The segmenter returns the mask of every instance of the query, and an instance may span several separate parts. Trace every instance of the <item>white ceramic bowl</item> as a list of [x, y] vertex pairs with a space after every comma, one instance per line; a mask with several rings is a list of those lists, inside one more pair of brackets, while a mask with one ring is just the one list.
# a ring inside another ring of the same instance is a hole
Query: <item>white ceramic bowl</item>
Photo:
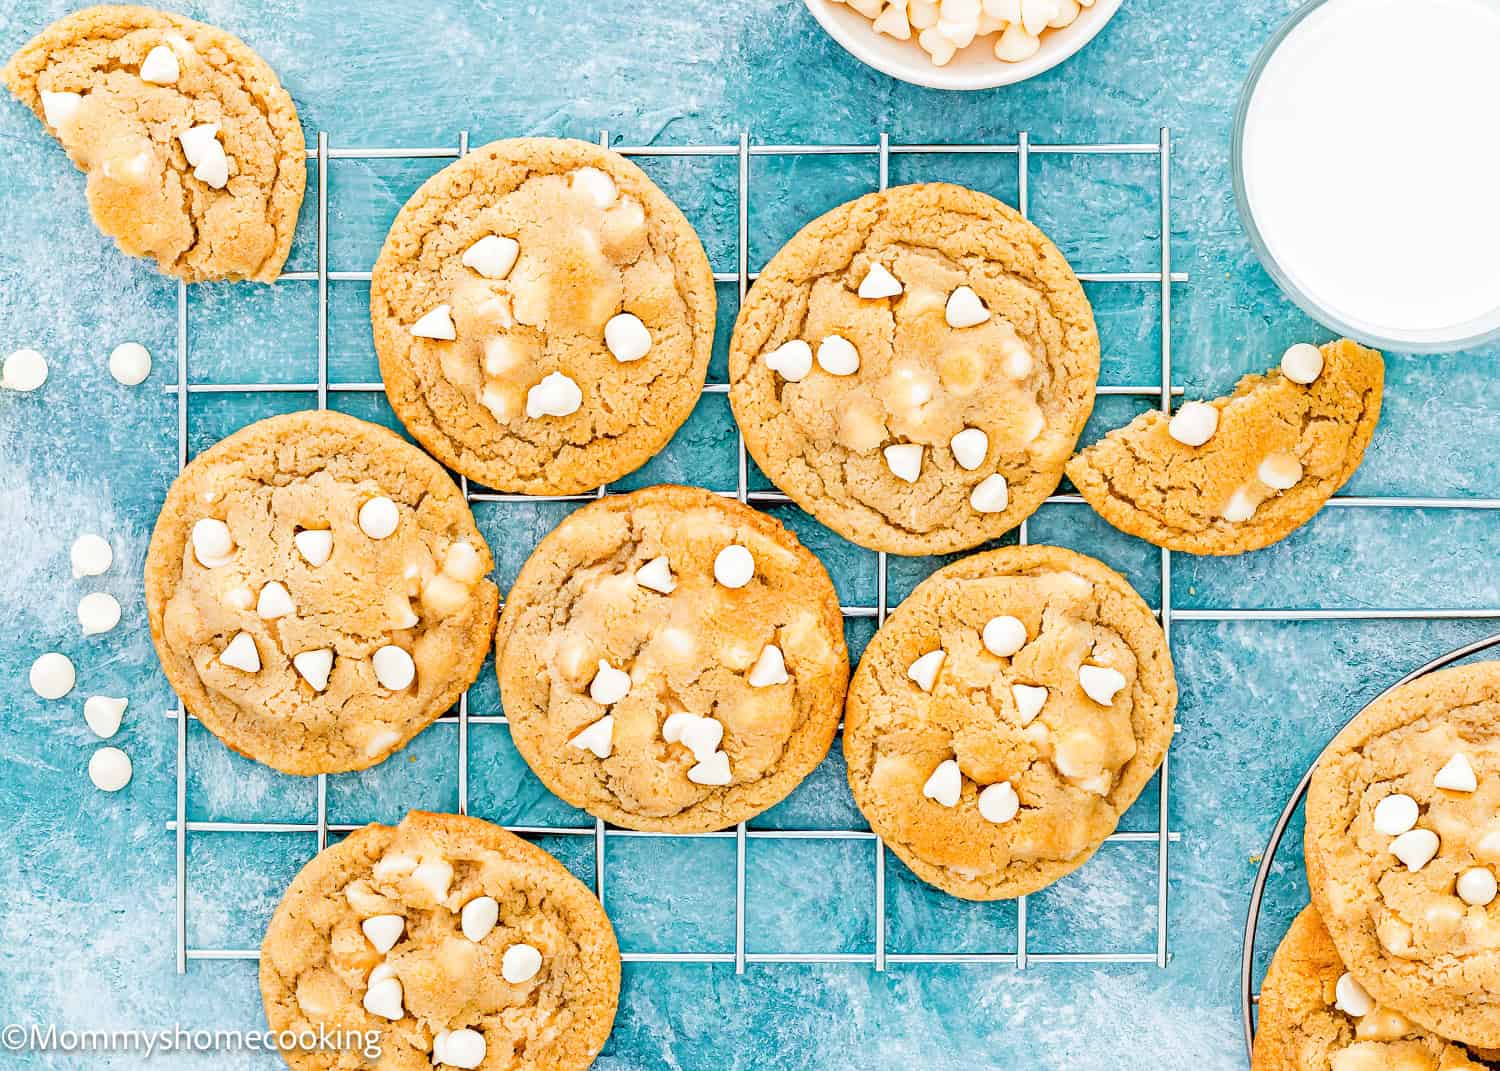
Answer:
[[846, 51], [870, 66], [890, 76], [913, 84], [948, 90], [981, 90], [1017, 83], [1051, 69], [1084, 47], [1118, 11], [1122, 0], [1096, 0], [1092, 7], [1084, 8], [1072, 25], [1044, 32], [1038, 53], [1026, 60], [1012, 64], [996, 59], [993, 53], [994, 34], [977, 40], [961, 51], [945, 66], [935, 66], [917, 43], [915, 32], [909, 41], [901, 41], [875, 31], [871, 21], [846, 4], [830, 0], [805, 0], [807, 7], [822, 26]]

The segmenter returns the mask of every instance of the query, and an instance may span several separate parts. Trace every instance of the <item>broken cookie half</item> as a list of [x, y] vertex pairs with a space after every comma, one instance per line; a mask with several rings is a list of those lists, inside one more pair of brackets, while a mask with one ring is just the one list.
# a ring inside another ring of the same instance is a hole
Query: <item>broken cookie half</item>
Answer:
[[1262, 548], [1281, 540], [1312, 517], [1358, 468], [1380, 415], [1384, 369], [1381, 354], [1345, 339], [1318, 348], [1303, 344], [1290, 348], [1279, 369], [1243, 378], [1231, 395], [1208, 402], [1188, 402], [1171, 418], [1159, 411], [1147, 412], [1073, 457], [1065, 471], [1087, 502], [1114, 527], [1168, 549], [1208, 555], [1231, 555]]
[[128, 254], [156, 259], [162, 272], [190, 282], [225, 279], [276, 280], [290, 248], [306, 181], [305, 142], [294, 104], [270, 67], [241, 41], [220, 29], [153, 9], [130, 6], [102, 6], [83, 9], [50, 25], [12, 57], [0, 74], [8, 90], [41, 118], [87, 178], [87, 197], [95, 223]]

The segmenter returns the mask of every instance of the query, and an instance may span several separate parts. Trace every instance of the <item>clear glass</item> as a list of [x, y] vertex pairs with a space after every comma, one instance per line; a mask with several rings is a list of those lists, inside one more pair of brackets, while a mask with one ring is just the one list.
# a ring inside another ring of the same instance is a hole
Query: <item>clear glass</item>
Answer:
[[1232, 141], [1232, 179], [1238, 213], [1258, 259], [1285, 295], [1291, 298], [1304, 312], [1330, 329], [1368, 345], [1385, 350], [1416, 353], [1444, 353], [1474, 348], [1500, 338], [1500, 307], [1476, 319], [1446, 328], [1417, 332], [1405, 337], [1383, 337], [1362, 326], [1355, 325], [1321, 304], [1293, 282], [1289, 272], [1277, 262], [1255, 220], [1247, 188], [1243, 155], [1246, 123], [1254, 93], [1262, 75], [1279, 48], [1304, 20], [1326, 4], [1337, 0], [1311, 0], [1290, 16], [1269, 39], [1255, 59], [1241, 93], [1234, 119]]

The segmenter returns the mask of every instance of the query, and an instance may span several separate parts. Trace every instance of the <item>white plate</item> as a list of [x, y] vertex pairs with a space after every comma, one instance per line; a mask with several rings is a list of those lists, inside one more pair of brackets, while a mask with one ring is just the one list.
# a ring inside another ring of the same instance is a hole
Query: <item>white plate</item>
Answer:
[[970, 90], [987, 89], [1019, 82], [1048, 70], [1072, 56], [1097, 34], [1121, 6], [1121, 0], [1096, 0], [1092, 7], [1084, 8], [1072, 25], [1043, 33], [1040, 51], [1025, 61], [1010, 63], [998, 60], [993, 55], [994, 34], [979, 39], [961, 51], [946, 65], [938, 68], [916, 42], [915, 32], [909, 41], [900, 41], [875, 31], [871, 21], [846, 4], [828, 0], [805, 0], [807, 7], [827, 32], [850, 54], [887, 75], [914, 84], [947, 90]]

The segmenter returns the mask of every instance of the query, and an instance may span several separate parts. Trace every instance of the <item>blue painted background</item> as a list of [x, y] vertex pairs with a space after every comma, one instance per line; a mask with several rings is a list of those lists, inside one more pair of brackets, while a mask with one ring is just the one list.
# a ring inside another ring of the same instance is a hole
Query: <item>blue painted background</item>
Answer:
[[[80, 177], [27, 111], [8, 101], [0, 113], [0, 351], [31, 345], [48, 354], [53, 378], [35, 395], [0, 394], [0, 797], [0, 1019], [84, 1028], [255, 1027], [262, 1023], [253, 962], [198, 962], [174, 972], [174, 702], [156, 665], [144, 621], [140, 572], [153, 519], [175, 470], [175, 285], [115, 251], [88, 223]], [[282, 74], [310, 136], [325, 130], [335, 146], [449, 145], [525, 133], [730, 145], [747, 128], [759, 142], [988, 141], [1154, 141], [1161, 125], [1173, 129], [1173, 264], [1193, 277], [1173, 293], [1174, 380], [1191, 394], [1220, 392], [1297, 340], [1326, 337], [1276, 292], [1253, 258], [1234, 212], [1227, 163], [1231, 107], [1255, 50], [1293, 6], [1284, 0], [1133, 0], [1081, 56], [1024, 86], [958, 97], [895, 83], [855, 63], [824, 36], [797, 0], [302, 3], [212, 0], [180, 9], [239, 33]], [[631, 966], [603, 1069], [877, 1068], [1232, 1069], [1244, 1067], [1237, 1007], [1239, 936], [1257, 855], [1287, 792], [1336, 725], [1404, 670], [1492, 627], [1481, 619], [1398, 622], [1177, 622], [1172, 639], [1183, 695], [1172, 753], [1170, 966], [895, 966], [882, 976], [865, 966]], [[1500, 605], [1494, 511], [1329, 510], [1280, 546], [1236, 560], [1175, 558], [1173, 607], [1488, 608]], [[1390, 355], [1385, 417], [1351, 494], [1495, 496], [1500, 349], [1439, 359]], [[747, 942], [750, 951], [868, 951], [873, 936], [873, 849], [869, 842], [750, 842]], [[610, 841], [608, 905], [627, 949], [733, 950], [734, 842], [616, 839]], [[1154, 158], [1035, 157], [1031, 210], [1081, 271], [1155, 271], [1159, 245]], [[195, 287], [190, 318], [193, 381], [308, 382], [316, 377], [316, 285]], [[311, 834], [202, 834], [188, 840], [188, 940], [193, 947], [253, 947], [286, 882], [314, 848]], [[1152, 844], [1120, 844], [1031, 904], [1031, 950], [1154, 950], [1155, 856]], [[874, 159], [755, 159], [751, 174], [751, 268], [758, 267], [803, 221], [874, 184]], [[379, 769], [329, 780], [330, 821], [394, 820], [409, 806], [456, 807], [455, 725], [439, 723]], [[316, 787], [238, 759], [195, 725], [189, 731], [188, 815], [194, 820], [312, 820]], [[438, 163], [341, 160], [329, 165], [331, 269], [367, 270], [395, 210]], [[966, 905], [929, 892], [894, 862], [888, 872], [890, 951], [1011, 950], [1015, 909]], [[506, 823], [579, 823], [524, 770], [500, 724], [472, 729], [471, 811]], [[1105, 343], [1105, 383], [1153, 383], [1157, 374], [1160, 304], [1153, 285], [1091, 285]], [[735, 270], [735, 160], [645, 161], [699, 228], [718, 271]], [[736, 442], [724, 397], [709, 396], [667, 451], [628, 483], [675, 479], [733, 487]], [[1155, 550], [1109, 530], [1084, 507], [1057, 504], [1037, 514], [1031, 536], [1088, 551], [1123, 569], [1153, 602], [1161, 596]], [[79, 531], [109, 533], [117, 565], [98, 582], [125, 606], [123, 625], [105, 637], [80, 638], [66, 548]], [[88, 786], [84, 695], [129, 695], [120, 743], [135, 759], [135, 781], [114, 797]], [[330, 284], [330, 369], [335, 382], [376, 379], [362, 282]], [[188, 429], [192, 452], [258, 416], [315, 404], [312, 395], [194, 396]], [[761, 826], [858, 828], [837, 757]], [[506, 585], [534, 543], [568, 507], [478, 505]], [[946, 177], [1015, 199], [1015, 158], [897, 157], [892, 182]], [[825, 558], [846, 603], [873, 603], [875, 561], [786, 507], [777, 511]], [[26, 667], [48, 648], [72, 655], [80, 685], [66, 700], [44, 704], [25, 687]], [[104, 370], [108, 349], [124, 339], [146, 342], [158, 359], [147, 385], [122, 388]], [[0, 54], [73, 5], [19, 0], [0, 13]], [[1299, 905], [1295, 849], [1278, 876], [1271, 940]], [[9, 1055], [4, 1066], [137, 1067], [141, 1060]], [[1128, 419], [1146, 400], [1102, 399], [1089, 437]], [[163, 1066], [274, 1068], [275, 1058], [222, 1054]], [[313, 196], [289, 269], [315, 268]], [[335, 394], [334, 405], [389, 423], [380, 395]], [[590, 839], [547, 843], [583, 875], [593, 867]], [[893, 601], [935, 563], [892, 561]], [[1124, 828], [1154, 830], [1154, 785]], [[471, 709], [494, 712], [499, 702], [487, 667]], [[735, 293], [723, 286], [719, 378]], [[1308, 167], [1380, 167], [1380, 161], [1308, 161]], [[870, 629], [851, 626], [856, 651]]]

